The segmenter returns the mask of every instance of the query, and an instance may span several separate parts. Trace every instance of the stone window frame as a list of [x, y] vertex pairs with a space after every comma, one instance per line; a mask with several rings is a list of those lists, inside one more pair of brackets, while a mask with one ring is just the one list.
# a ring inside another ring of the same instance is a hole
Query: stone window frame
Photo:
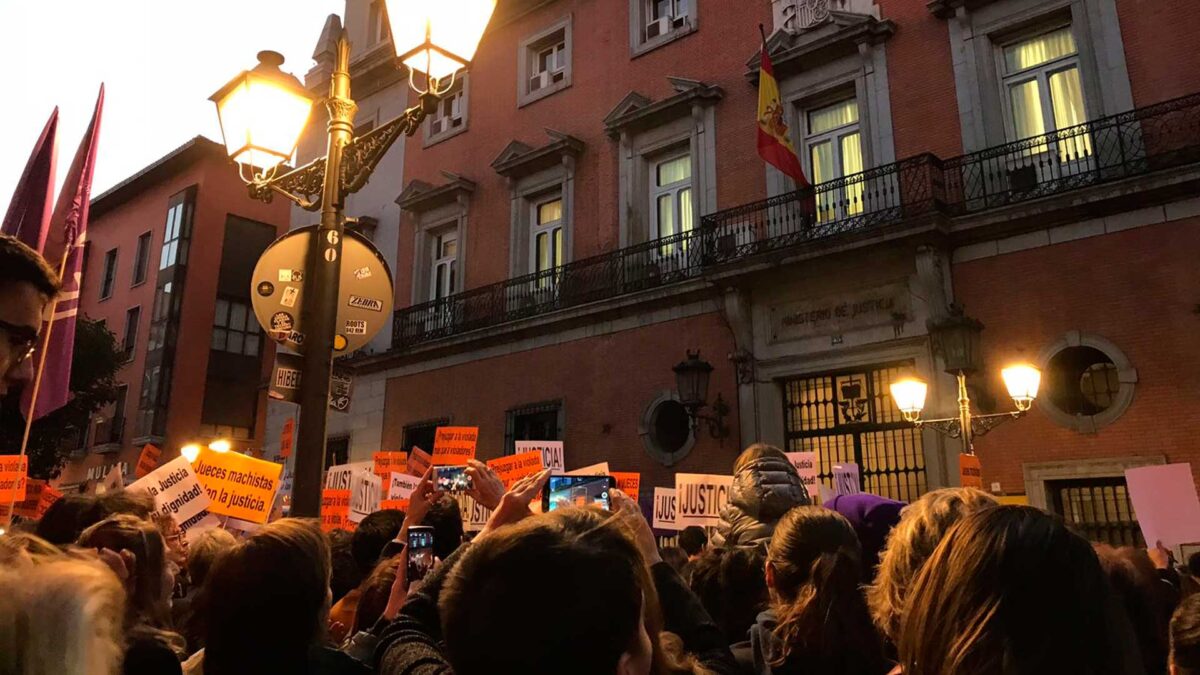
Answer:
[[688, 13], [683, 26], [651, 39], [643, 39], [646, 22], [646, 6], [651, 0], [629, 0], [629, 19], [630, 59], [636, 58], [698, 31], [699, 25], [698, 19], [700, 0], [689, 0]]
[[653, 437], [652, 430], [655, 412], [658, 406], [669, 401], [680, 402], [677, 392], [669, 390], [662, 390], [646, 405], [638, 423], [638, 433], [647, 455], [663, 466], [673, 466], [686, 459], [694, 448], [697, 441], [696, 428], [689, 425], [688, 438], [677, 451], [671, 453], [658, 446]]
[[460, 71], [457, 76], [457, 80], [451, 89], [447, 96], [461, 92], [462, 96], [461, 111], [462, 123], [459, 127], [441, 131], [436, 134], [432, 132], [433, 115], [429, 116], [423, 125], [423, 148], [428, 148], [465, 132], [469, 129], [470, 117], [470, 81], [469, 74], [465, 71]]
[[1107, 355], [1117, 368], [1120, 387], [1111, 405], [1095, 415], [1072, 415], [1060, 409], [1051, 402], [1048, 395], [1044, 394], [1038, 397], [1036, 407], [1057, 425], [1082, 433], [1096, 433], [1102, 428], [1115, 422], [1131, 405], [1138, 376], [1137, 370], [1126, 355], [1116, 344], [1101, 336], [1072, 329], [1040, 351], [1036, 361], [1038, 367], [1045, 373], [1051, 359], [1063, 350], [1073, 347], [1091, 347]]
[[1025, 493], [1029, 505], [1050, 512], [1052, 500], [1047, 490], [1048, 484], [1061, 480], [1096, 478], [1124, 478], [1126, 469], [1167, 464], [1166, 457], [1162, 455], [1140, 455], [1133, 456], [1023, 463], [1022, 468]]
[[976, 4], [965, 0], [933, 0], [927, 6], [935, 16], [947, 20], [964, 152], [972, 152], [1011, 142], [1007, 129], [1009, 114], [1003, 85], [1002, 48], [1018, 35], [1030, 35], [1057, 24], [1069, 24], [1076, 42], [1085, 107], [1090, 120], [1132, 109], [1134, 104], [1115, 0], [995, 0]]
[[410, 304], [419, 305], [430, 301], [432, 263], [431, 248], [439, 234], [452, 229], [457, 234], [457, 283], [452, 295], [465, 289], [468, 270], [468, 239], [469, 199], [475, 188], [475, 183], [455, 174], [442, 172], [450, 181], [445, 185], [434, 187], [420, 181], [412, 181], [396, 201], [405, 212], [409, 213], [414, 226], [412, 277]]
[[[573, 79], [573, 14], [568, 14], [555, 23], [521, 40], [517, 52], [517, 93], [518, 109], [571, 87]], [[566, 57], [563, 80], [536, 91], [529, 91], [529, 80], [531, 72], [532, 60], [540, 48], [545, 46], [555, 34], [563, 32], [564, 53]]]

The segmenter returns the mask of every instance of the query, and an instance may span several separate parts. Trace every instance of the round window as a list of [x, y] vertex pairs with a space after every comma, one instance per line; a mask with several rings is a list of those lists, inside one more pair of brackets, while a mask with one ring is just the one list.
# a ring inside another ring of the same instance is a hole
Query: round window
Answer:
[[1112, 359], [1103, 352], [1093, 347], [1079, 346], [1064, 349], [1053, 356], [1048, 365], [1048, 394], [1052, 403], [1063, 412], [1073, 415], [1095, 415], [1111, 407], [1120, 389], [1118, 369]]
[[640, 431], [645, 449], [650, 456], [664, 465], [671, 465], [683, 459], [690, 452], [695, 441], [691, 421], [686, 409], [671, 392], [664, 392], [647, 406], [643, 416]]

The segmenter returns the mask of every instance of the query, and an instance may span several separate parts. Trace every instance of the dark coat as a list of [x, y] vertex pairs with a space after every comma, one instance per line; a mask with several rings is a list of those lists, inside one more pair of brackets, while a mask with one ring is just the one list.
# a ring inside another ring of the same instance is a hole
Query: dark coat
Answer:
[[734, 477], [728, 504], [720, 514], [721, 521], [712, 540], [714, 546], [743, 546], [769, 543], [777, 521], [791, 508], [812, 503], [796, 470], [788, 460], [775, 457], [768, 456], [759, 458], [743, 466]]

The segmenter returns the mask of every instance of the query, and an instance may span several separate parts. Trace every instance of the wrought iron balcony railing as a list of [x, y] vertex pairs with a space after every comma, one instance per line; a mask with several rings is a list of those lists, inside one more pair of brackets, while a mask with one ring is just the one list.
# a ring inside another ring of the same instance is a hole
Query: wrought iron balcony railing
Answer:
[[703, 272], [769, 252], [808, 246], [833, 238], [877, 232], [934, 213], [959, 216], [1200, 161], [1200, 93], [1103, 118], [1038, 136], [943, 160], [931, 154], [923, 154], [801, 190], [706, 215], [697, 228], [573, 262], [551, 270], [522, 276], [396, 311], [392, 348], [400, 349], [533, 316], [696, 278]]

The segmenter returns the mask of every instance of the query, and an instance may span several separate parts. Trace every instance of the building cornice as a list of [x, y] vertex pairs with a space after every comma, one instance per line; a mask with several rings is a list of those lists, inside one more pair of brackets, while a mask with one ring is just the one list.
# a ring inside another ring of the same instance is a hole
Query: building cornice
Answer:
[[[791, 75], [848, 55], [857, 54], [862, 47], [879, 44], [890, 38], [896, 31], [896, 24], [889, 20], [883, 20], [867, 15], [833, 11], [824, 23], [801, 32], [778, 30], [767, 40], [767, 48], [774, 67], [776, 78], [781, 80]], [[761, 50], [757, 50], [745, 63], [749, 69], [745, 76], [751, 83], [757, 85], [761, 60]]]
[[90, 215], [94, 218], [113, 209], [144, 190], [148, 186], [203, 158], [216, 159], [227, 159], [227, 154], [224, 146], [203, 136], [198, 135], [153, 162], [92, 199], [90, 205]]
[[414, 179], [408, 184], [395, 201], [403, 210], [413, 212], [425, 212], [469, 197], [476, 190], [476, 183], [462, 176], [448, 172], [442, 172], [449, 182], [438, 186], [434, 186], [426, 182]]
[[668, 77], [677, 94], [656, 102], [635, 91], [631, 91], [606, 115], [603, 121], [607, 134], [614, 138], [620, 137], [622, 133], [631, 132], [662, 125], [667, 122], [690, 115], [695, 105], [713, 105], [724, 97], [724, 90], [719, 86], [685, 78]]
[[516, 178], [559, 165], [567, 158], [576, 158], [583, 153], [586, 145], [583, 141], [573, 136], [550, 129], [545, 129], [551, 140], [546, 145], [535, 149], [517, 140], [511, 141], [490, 165], [499, 175], [510, 178]]

